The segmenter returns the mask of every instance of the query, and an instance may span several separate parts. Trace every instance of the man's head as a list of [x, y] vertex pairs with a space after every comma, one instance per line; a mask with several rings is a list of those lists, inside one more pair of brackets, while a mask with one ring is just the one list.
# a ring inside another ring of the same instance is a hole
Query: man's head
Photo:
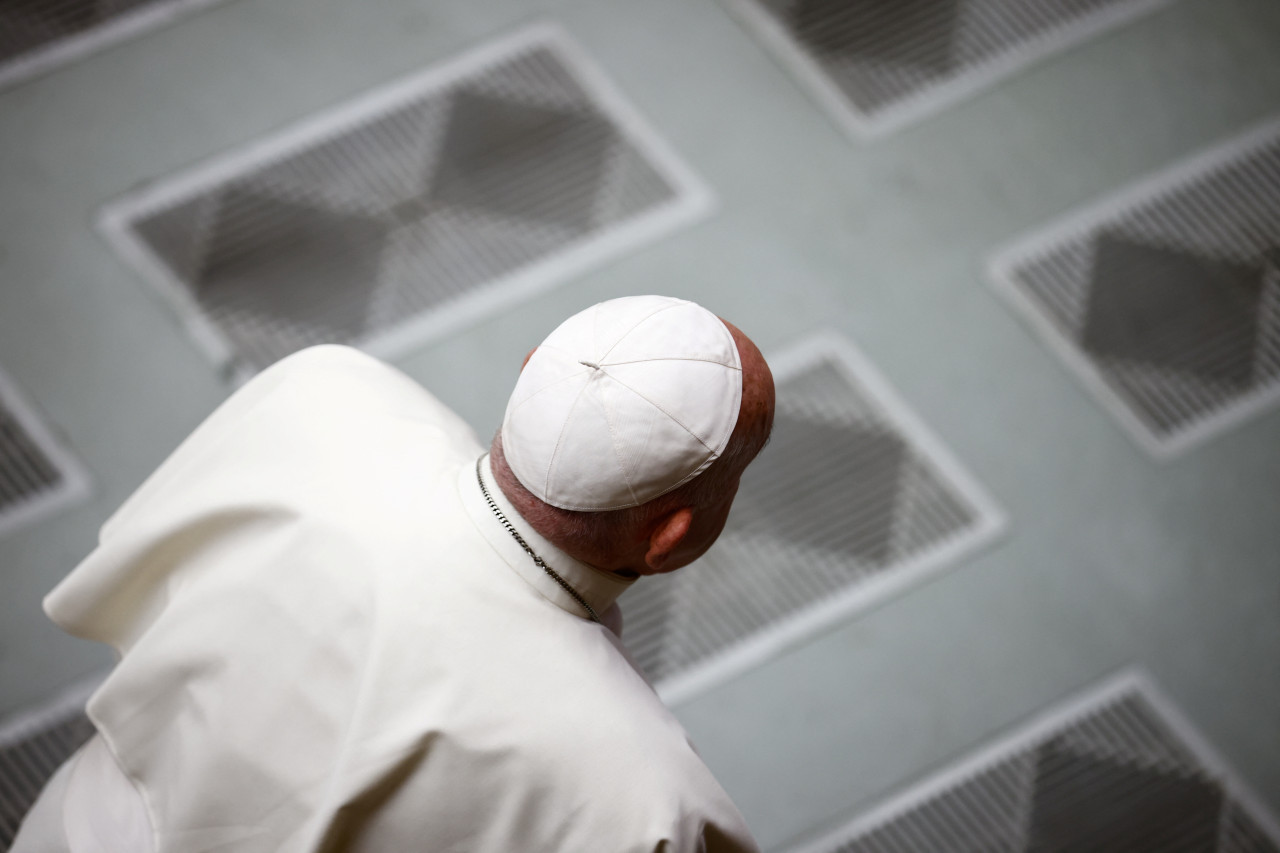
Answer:
[[[605, 303], [574, 316], [525, 359], [541, 359], [521, 376], [504, 426], [492, 443], [492, 464], [499, 486], [532, 526], [571, 555], [600, 568], [627, 574], [650, 574], [674, 570], [695, 560], [715, 541], [723, 527], [743, 472], [767, 441], [773, 421], [774, 393], [771, 373], [758, 349], [739, 329], [691, 303], [659, 297], [634, 297]], [[573, 389], [558, 398], [556, 387]], [[520, 417], [510, 415], [518, 405]]]

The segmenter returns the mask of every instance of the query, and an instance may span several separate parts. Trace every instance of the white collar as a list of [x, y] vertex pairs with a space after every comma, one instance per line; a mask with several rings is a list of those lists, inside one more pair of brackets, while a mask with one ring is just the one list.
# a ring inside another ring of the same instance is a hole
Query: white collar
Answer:
[[[479, 465], [488, 492], [503, 513], [533, 550], [586, 600], [601, 618], [614, 602], [634, 581], [593, 567], [570, 556], [534, 530], [505, 497], [494, 476], [487, 452]], [[508, 530], [502, 526], [485, 499], [477, 480], [475, 464], [464, 464], [459, 472], [457, 484], [463, 504], [476, 527], [503, 560], [527, 582], [550, 601], [574, 615], [586, 617], [582, 607], [533, 561]]]

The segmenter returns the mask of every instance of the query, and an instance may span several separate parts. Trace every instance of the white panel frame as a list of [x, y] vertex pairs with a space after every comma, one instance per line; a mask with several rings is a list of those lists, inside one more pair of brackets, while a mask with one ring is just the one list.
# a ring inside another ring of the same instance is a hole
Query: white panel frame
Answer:
[[91, 28], [81, 33], [55, 40], [45, 46], [0, 64], [0, 89], [15, 86], [34, 77], [72, 63], [115, 44], [157, 29], [196, 11], [227, 0], [166, 0], [152, 6], [142, 7], [123, 14], [99, 26]]
[[92, 482], [85, 468], [11, 379], [0, 369], [0, 401], [48, 460], [62, 474], [62, 482], [57, 486], [32, 499], [23, 501], [0, 512], [0, 537], [51, 516], [88, 498], [92, 492]]
[[1031, 718], [1008, 733], [883, 800], [852, 820], [796, 846], [787, 848], [788, 853], [833, 853], [839, 846], [889, 823], [943, 793], [1120, 698], [1135, 694], [1149, 703], [1160, 719], [1206, 770], [1213, 774], [1232, 799], [1239, 804], [1274, 842], [1280, 845], [1280, 823], [1260, 799], [1239, 777], [1142, 668], [1130, 667], [1105, 678]]
[[1280, 404], [1280, 381], [1239, 396], [1231, 403], [1161, 439], [1131, 409], [1124, 397], [1114, 390], [1076, 341], [1063, 334], [1035, 300], [1018, 286], [1014, 271], [1028, 260], [1061, 243], [1080, 238], [1096, 230], [1099, 225], [1156, 196], [1196, 178], [1217, 167], [1280, 136], [1280, 118], [1273, 118], [1221, 143], [1159, 171], [1069, 213], [1054, 222], [1030, 232], [991, 254], [986, 263], [990, 286], [1036, 334], [1061, 361], [1103, 408], [1118, 421], [1126, 434], [1154, 459], [1165, 463]]
[[778, 383], [818, 363], [831, 363], [883, 411], [883, 415], [914, 452], [928, 460], [976, 514], [972, 526], [938, 546], [928, 548], [894, 566], [876, 572], [829, 599], [803, 609], [759, 631], [679, 673], [656, 683], [656, 690], [667, 704], [679, 704], [775, 657], [824, 630], [907, 592], [1001, 537], [1008, 530], [1009, 518], [982, 484], [959, 461], [911, 409], [868, 358], [847, 337], [825, 329], [766, 359]]
[[1084, 17], [1028, 40], [1011, 50], [938, 83], [924, 86], [915, 95], [907, 96], [871, 115], [856, 109], [823, 69], [798, 46], [783, 25], [753, 0], [722, 0], [728, 9], [767, 49], [845, 134], [856, 141], [868, 142], [881, 139], [922, 121], [993, 86], [1005, 78], [1105, 32], [1140, 18], [1168, 4], [1174, 0], [1131, 0]]
[[89, 699], [108, 677], [109, 671], [100, 671], [78, 680], [40, 702], [9, 714], [0, 723], [0, 748], [9, 748], [76, 713], [84, 711]]
[[142, 213], [222, 183], [274, 158], [299, 149], [309, 143], [382, 114], [433, 89], [441, 88], [475, 73], [513, 53], [539, 45], [552, 49], [603, 112], [644, 155], [675, 191], [674, 200], [610, 230], [567, 244], [566, 248], [477, 288], [444, 308], [434, 310], [352, 343], [379, 358], [395, 359], [420, 346], [506, 310], [576, 276], [711, 215], [718, 205], [712, 191], [643, 117], [562, 27], [545, 21], [486, 42], [458, 56], [355, 97], [280, 131], [118, 198], [101, 209], [97, 224], [108, 242], [162, 294], [204, 354], [240, 382], [255, 372], [239, 362], [234, 346], [205, 315], [189, 291], [130, 229], [130, 220]]

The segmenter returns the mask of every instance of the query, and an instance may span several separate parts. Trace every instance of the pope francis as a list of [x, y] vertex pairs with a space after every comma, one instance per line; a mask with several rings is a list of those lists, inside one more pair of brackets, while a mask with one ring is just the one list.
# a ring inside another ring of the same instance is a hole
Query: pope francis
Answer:
[[742, 819], [659, 699], [627, 660], [616, 599], [639, 576], [673, 571], [699, 557], [719, 535], [744, 469], [767, 441], [773, 418], [773, 382], [763, 356], [739, 330], [692, 302], [643, 295], [603, 302], [568, 319], [528, 356], [489, 451], [458, 417], [405, 375], [350, 348], [323, 345], [297, 353], [258, 375], [211, 415], [102, 527], [99, 547], [46, 598], [45, 611], [65, 631], [115, 647], [120, 661], [87, 706], [97, 733], [50, 781], [20, 830], [14, 852], [197, 853], [632, 851], [755, 851]]

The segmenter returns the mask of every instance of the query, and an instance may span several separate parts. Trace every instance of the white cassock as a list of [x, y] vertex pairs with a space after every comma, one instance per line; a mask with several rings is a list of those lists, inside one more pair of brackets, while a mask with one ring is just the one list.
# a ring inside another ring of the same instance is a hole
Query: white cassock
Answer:
[[[223, 404], [106, 523], [97, 549], [45, 600], [48, 615], [71, 634], [113, 645], [121, 660], [88, 705], [98, 733], [80, 762], [135, 800], [157, 853], [272, 853], [314, 851], [592, 851], [756, 851], [741, 817], [687, 740], [686, 733], [628, 661], [619, 640], [545, 574], [497, 520], [477, 484], [476, 463], [484, 448], [459, 418], [406, 376], [349, 348], [324, 346], [297, 353], [261, 374]], [[610, 621], [627, 582], [573, 560], [527, 527], [494, 483], [485, 458], [483, 474], [490, 493], [534, 550]], [[121, 797], [95, 796], [77, 769], [59, 797], [69, 837], [95, 826], [138, 832]], [[139, 849], [99, 837], [100, 850]], [[38, 851], [40, 828], [29, 829], [26, 844]], [[59, 807], [43, 801], [36, 808], [47, 816]]]

